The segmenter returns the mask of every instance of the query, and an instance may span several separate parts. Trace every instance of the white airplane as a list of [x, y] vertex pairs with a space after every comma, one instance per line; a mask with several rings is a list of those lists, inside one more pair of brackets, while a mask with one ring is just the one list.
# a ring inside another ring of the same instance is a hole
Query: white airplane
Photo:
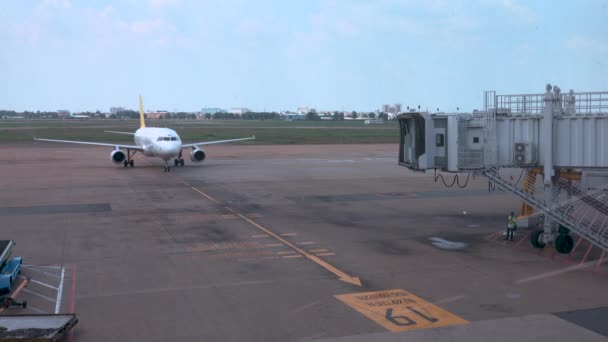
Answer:
[[[225, 143], [255, 139], [255, 136], [245, 138], [182, 144], [180, 137], [174, 130], [168, 128], [146, 127], [144, 117], [143, 102], [141, 96], [139, 98], [140, 128], [134, 133], [127, 132], [105, 131], [110, 133], [125, 134], [134, 136], [135, 145], [129, 145], [106, 143], [35, 138], [34, 140], [41, 141], [81, 144], [113, 147], [110, 157], [111, 161], [116, 165], [122, 164], [125, 168], [129, 166], [134, 167], [133, 157], [137, 152], [141, 152], [144, 156], [151, 157], [159, 157], [165, 161], [164, 169], [165, 173], [170, 171], [169, 160], [174, 159], [174, 166], [184, 166], [184, 159], [182, 159], [182, 148], [193, 148], [189, 155], [192, 162], [200, 163], [204, 161], [206, 157], [205, 152], [199, 147], [205, 145]], [[127, 151], [126, 155], [123, 149]]]

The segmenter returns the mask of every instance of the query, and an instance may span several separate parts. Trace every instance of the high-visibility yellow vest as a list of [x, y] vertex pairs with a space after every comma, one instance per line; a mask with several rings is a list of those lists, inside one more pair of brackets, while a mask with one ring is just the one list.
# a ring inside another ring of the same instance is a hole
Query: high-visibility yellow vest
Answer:
[[514, 216], [509, 216], [508, 219], [508, 228], [515, 228], [516, 224], [516, 220]]

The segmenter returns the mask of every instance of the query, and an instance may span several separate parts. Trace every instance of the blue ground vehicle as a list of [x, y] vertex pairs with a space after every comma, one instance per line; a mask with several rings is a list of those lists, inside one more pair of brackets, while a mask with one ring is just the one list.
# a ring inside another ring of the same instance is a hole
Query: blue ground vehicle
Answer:
[[0, 240], [0, 295], [5, 295], [10, 293], [13, 287], [13, 284], [21, 270], [22, 261], [22, 257], [16, 257], [10, 258], [12, 250], [15, 244], [13, 240]]

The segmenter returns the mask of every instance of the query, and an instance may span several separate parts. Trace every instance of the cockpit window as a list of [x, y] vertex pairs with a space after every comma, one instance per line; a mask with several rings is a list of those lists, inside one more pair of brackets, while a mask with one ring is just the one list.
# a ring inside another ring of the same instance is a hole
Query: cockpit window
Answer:
[[175, 137], [171, 137], [171, 141], [177, 141], [177, 138]]
[[164, 136], [163, 141], [170, 141], [170, 137], [165, 137]]

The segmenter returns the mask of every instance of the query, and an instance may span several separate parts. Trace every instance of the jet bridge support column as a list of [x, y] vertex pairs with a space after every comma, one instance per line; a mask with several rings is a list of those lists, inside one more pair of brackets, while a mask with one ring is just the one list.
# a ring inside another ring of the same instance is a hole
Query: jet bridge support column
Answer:
[[[555, 102], [559, 99], [559, 87], [553, 87], [554, 93], [551, 92], [552, 86], [547, 84], [544, 98], [543, 117], [543, 124], [540, 142], [544, 149], [543, 167], [544, 193], [544, 203], [547, 208], [552, 208], [553, 192], [555, 185], [559, 190], [559, 186], [554, 182], [555, 174], [553, 163], [553, 119], [555, 106]], [[553, 222], [549, 216], [545, 214], [543, 224], [543, 232], [539, 237], [543, 244], [551, 243], [555, 238], [555, 230]]]

